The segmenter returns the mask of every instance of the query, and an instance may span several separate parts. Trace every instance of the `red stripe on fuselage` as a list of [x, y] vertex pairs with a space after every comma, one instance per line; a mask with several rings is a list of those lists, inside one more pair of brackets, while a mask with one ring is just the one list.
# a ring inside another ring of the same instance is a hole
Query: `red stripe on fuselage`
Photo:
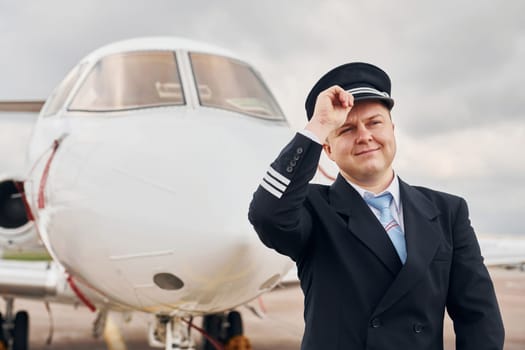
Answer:
[[56, 153], [56, 151], [59, 145], [59, 141], [55, 140], [53, 144], [53, 147], [52, 152], [47, 162], [42, 175], [39, 187], [38, 196], [38, 208], [42, 210], [45, 206], [45, 197], [44, 192], [48, 177], [51, 163]]

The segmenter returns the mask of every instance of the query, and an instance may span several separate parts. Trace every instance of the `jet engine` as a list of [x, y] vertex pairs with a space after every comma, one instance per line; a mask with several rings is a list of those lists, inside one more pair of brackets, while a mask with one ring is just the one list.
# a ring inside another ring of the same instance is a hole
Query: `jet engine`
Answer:
[[14, 179], [4, 178], [0, 178], [0, 250], [11, 249], [17, 249], [28, 248], [37, 245], [38, 239], [34, 225], [28, 215], [28, 210], [24, 202], [23, 182]]

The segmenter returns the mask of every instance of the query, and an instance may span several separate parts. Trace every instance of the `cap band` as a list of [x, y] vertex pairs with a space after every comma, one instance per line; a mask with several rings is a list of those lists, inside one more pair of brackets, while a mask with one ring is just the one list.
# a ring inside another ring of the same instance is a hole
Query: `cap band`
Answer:
[[369, 100], [375, 99], [382, 103], [386, 107], [391, 110], [394, 104], [394, 100], [390, 97], [391, 91], [391, 82], [386, 72], [378, 67], [368, 63], [360, 62], [350, 62], [334, 68], [321, 77], [314, 85], [307, 96], [305, 103], [306, 114], [309, 121], [313, 116], [317, 99], [321, 92], [335, 85], [339, 86], [348, 92], [354, 95], [354, 101]]
[[369, 93], [377, 95], [380, 95], [384, 97], [390, 97], [388, 93], [386, 92], [382, 92], [376, 89], [368, 87], [360, 87], [356, 88], [353, 88], [346, 91], [349, 92], [352, 94], [356, 94]]

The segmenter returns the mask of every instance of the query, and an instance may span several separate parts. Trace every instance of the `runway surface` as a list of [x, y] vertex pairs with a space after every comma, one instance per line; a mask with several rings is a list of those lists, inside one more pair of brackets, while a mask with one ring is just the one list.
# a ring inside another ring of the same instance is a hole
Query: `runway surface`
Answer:
[[[254, 350], [268, 350], [273, 349], [286, 350], [299, 349], [303, 328], [302, 312], [303, 308], [303, 299], [299, 286], [295, 285], [284, 288], [278, 288], [262, 298], [266, 312], [265, 319], [259, 319], [246, 308], [239, 309], [243, 314], [245, 325], [245, 331], [251, 341]], [[32, 350], [57, 349], [100, 350], [107, 349], [103, 339], [93, 339], [91, 335], [91, 326], [96, 315], [81, 307], [76, 309], [72, 306], [58, 305], [51, 305], [55, 325], [53, 341], [51, 345], [45, 344], [48, 333], [49, 322], [47, 312], [42, 302], [17, 300], [14, 306], [18, 309], [27, 309], [31, 315], [31, 337], [30, 342]], [[490, 269], [495, 284], [506, 328], [506, 350], [525, 350], [525, 273], [517, 270]], [[134, 314], [131, 323], [124, 323], [122, 315], [113, 314], [112, 318], [122, 331], [128, 350], [150, 349], [147, 343], [147, 323], [150, 317], [140, 314]], [[448, 319], [445, 329], [446, 350], [454, 350], [454, 345], [452, 325]], [[201, 324], [198, 318], [195, 323]]]

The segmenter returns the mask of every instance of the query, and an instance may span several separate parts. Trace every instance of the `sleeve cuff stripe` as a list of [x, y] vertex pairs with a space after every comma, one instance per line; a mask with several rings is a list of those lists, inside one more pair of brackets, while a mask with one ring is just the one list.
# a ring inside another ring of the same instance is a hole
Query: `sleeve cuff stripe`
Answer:
[[280, 174], [270, 166], [268, 170], [268, 174], [269, 174], [273, 177], [278, 180], [282, 183], [287, 186], [290, 182], [290, 180]]
[[286, 189], [282, 190], [278, 188], [273, 184], [269, 182], [265, 177], [262, 182], [263, 182], [269, 185], [277, 191], [282, 194], [282, 192], [283, 194], [285, 190]]
[[274, 187], [282, 192], [284, 192], [285, 191], [287, 187], [276, 179], [271, 176], [270, 174], [266, 174], [265, 178], [264, 176], [264, 181], [265, 181]]
[[282, 193], [263, 180], [260, 185], [267, 191], [279, 199], [281, 198], [282, 194]]

